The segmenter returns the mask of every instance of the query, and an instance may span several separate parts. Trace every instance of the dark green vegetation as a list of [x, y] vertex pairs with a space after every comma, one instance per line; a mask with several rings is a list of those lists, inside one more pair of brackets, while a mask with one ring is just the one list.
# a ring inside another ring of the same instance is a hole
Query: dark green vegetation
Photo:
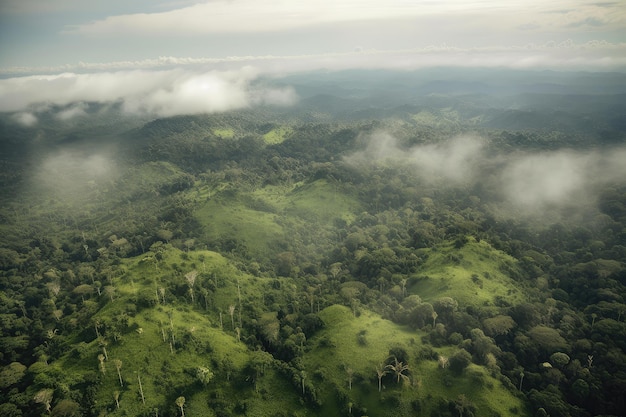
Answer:
[[[482, 83], [423, 83], [376, 74], [292, 77], [303, 102], [291, 109], [255, 109], [218, 115], [177, 117], [149, 122], [93, 107], [90, 117], [68, 123], [46, 118], [35, 128], [19, 128], [7, 114], [2, 117], [2, 198], [0, 236], [0, 365], [0, 415], [115, 416], [317, 416], [571, 416], [624, 415], [626, 382], [626, 183], [609, 155], [618, 155], [624, 140], [624, 96], [604, 95], [618, 75], [563, 75], [567, 83], [548, 73], [552, 96], [533, 94], [532, 86], [496, 95]], [[535, 205], [511, 192], [519, 178], [509, 178], [519, 160], [540, 162], [543, 154], [557, 167], [574, 149], [579, 151], [570, 162], [595, 154], [605, 169], [592, 172], [603, 180], [572, 191], [573, 198], [557, 198], [572, 182], [555, 182], [547, 170], [539, 182], [554, 185], [545, 194], [529, 186], [517, 191]], [[379, 80], [373, 91], [409, 91], [389, 97], [358, 87]]]

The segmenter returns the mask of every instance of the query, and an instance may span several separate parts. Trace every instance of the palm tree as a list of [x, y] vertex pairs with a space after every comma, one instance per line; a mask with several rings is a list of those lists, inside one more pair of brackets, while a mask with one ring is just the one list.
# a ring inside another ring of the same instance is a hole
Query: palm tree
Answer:
[[349, 390], [353, 389], [352, 388], [352, 383], [354, 372], [350, 367], [346, 368], [346, 371], [348, 375]]
[[233, 330], [235, 328], [234, 323], [234, 319], [235, 305], [233, 304], [232, 303], [229, 307], [229, 313], [231, 317], [231, 322]]
[[399, 383], [401, 379], [406, 382], [410, 380], [408, 376], [403, 373], [409, 370], [409, 366], [400, 361], [394, 356], [394, 364], [389, 364], [386, 368], [390, 369], [395, 375], [397, 379], [397, 383]]
[[145, 399], [142, 386], [140, 377], [139, 372], [137, 375], [138, 379], [138, 383], [140, 395], [141, 395], [142, 402], [145, 406]]
[[307, 376], [305, 371], [303, 369], [300, 373], [301, 383], [302, 389], [302, 393], [304, 396], [305, 392], [305, 381]]
[[183, 417], [185, 416], [184, 411], [185, 398], [182, 396], [181, 396], [176, 399], [176, 405], [180, 408], [181, 412], [181, 417]]
[[100, 371], [104, 374], [106, 374], [106, 367], [104, 361], [105, 361], [105, 357], [103, 354], [99, 354], [98, 356]]
[[121, 386], [123, 387], [123, 381], [121, 375], [122, 360], [116, 359], [115, 358], [114, 363], [118, 374], [120, 385]]
[[378, 379], [378, 391], [381, 392], [382, 383], [382, 379], [387, 373], [386, 367], [384, 367], [382, 363], [378, 365], [377, 364], [376, 371]]
[[186, 278], [189, 287], [189, 291], [191, 296], [192, 304], [194, 303], [194, 295], [193, 288], [195, 284], [198, 273], [196, 270], [192, 270], [194, 271], [191, 271], [185, 275], [185, 280]]
[[445, 356], [441, 355], [439, 355], [438, 358], [438, 363], [441, 368], [444, 369], [449, 366], [449, 358]]

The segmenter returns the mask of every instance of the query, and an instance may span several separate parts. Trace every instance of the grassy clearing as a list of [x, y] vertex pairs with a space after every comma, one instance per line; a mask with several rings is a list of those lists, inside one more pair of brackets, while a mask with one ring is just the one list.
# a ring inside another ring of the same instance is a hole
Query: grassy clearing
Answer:
[[195, 212], [196, 218], [205, 228], [205, 232], [209, 238], [216, 241], [230, 240], [242, 243], [247, 253], [253, 256], [269, 258], [289, 247], [289, 241], [295, 234], [294, 229], [319, 232], [324, 228], [333, 227], [335, 220], [343, 220], [349, 224], [362, 209], [356, 197], [342, 191], [341, 185], [333, 184], [325, 180], [319, 180], [308, 184], [297, 184], [292, 187], [281, 187], [269, 186], [248, 192], [242, 191], [235, 193], [229, 191], [215, 192], [211, 198], [208, 194], [197, 197], [206, 200]]
[[249, 208], [244, 202], [232, 198], [228, 203], [215, 199], [207, 202], [195, 212], [196, 217], [205, 227], [206, 234], [213, 240], [230, 240], [242, 243], [245, 247], [246, 251], [252, 255], [268, 256], [275, 252], [274, 248], [279, 247], [284, 240], [284, 230], [276, 221], [275, 214]]
[[277, 144], [281, 143], [289, 137], [293, 133], [293, 129], [289, 127], [285, 126], [281, 126], [273, 129], [263, 135], [263, 138], [266, 144], [272, 145], [273, 144]]
[[285, 208], [288, 214], [296, 216], [305, 219], [312, 219], [330, 225], [336, 219], [342, 219], [349, 223], [354, 219], [356, 213], [361, 212], [361, 206], [356, 197], [345, 191], [340, 184], [330, 182], [326, 180], [322, 179], [295, 188], [292, 192], [288, 194], [288, 204]]
[[432, 301], [441, 297], [451, 297], [458, 301], [461, 306], [476, 305], [484, 308], [505, 302], [513, 305], [524, 301], [523, 293], [511, 276], [515, 274], [518, 267], [516, 261], [511, 257], [493, 248], [485, 241], [478, 242], [473, 238], [469, 238], [468, 243], [458, 250], [452, 243], [423, 251], [428, 255], [428, 259], [420, 268], [416, 274], [415, 283], [408, 289], [411, 293], [419, 295], [424, 301]]
[[234, 138], [235, 134], [235, 131], [231, 128], [215, 128], [211, 130], [214, 135], [223, 139], [230, 139]]

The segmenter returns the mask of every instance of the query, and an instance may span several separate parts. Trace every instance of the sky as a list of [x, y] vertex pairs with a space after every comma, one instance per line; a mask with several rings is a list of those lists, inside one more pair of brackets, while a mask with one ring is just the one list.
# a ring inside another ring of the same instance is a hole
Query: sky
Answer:
[[[261, 75], [279, 75], [301, 71], [376, 68], [407, 70], [429, 67], [484, 67], [600, 71], [626, 71], [626, 1], [538, 0], [271, 0], [0, 0], [0, 111], [20, 112], [15, 119], [24, 123], [34, 123], [33, 104], [42, 102], [64, 106], [81, 101], [122, 101], [127, 109], [147, 111], [167, 116], [187, 112], [219, 111], [260, 102], [289, 104], [295, 99], [291, 90], [253, 90], [249, 84]], [[82, 114], [78, 106], [69, 116]]]
[[484, 65], [549, 66], [568, 65], [587, 68], [608, 69], [623, 68], [625, 64], [626, 22], [626, 1], [560, 0], [355, 0], [133, 0], [1, 0], [0, 5], [0, 69], [5, 73], [20, 70], [26, 72], [158, 66], [165, 62], [190, 62], [190, 58], [204, 62], [243, 61], [271, 61], [267, 57], [308, 61], [304, 67], [322, 61], [319, 65], [358, 66], [385, 66], [402, 53], [405, 65], [428, 65], [432, 61], [461, 65], [469, 55], [475, 54]]

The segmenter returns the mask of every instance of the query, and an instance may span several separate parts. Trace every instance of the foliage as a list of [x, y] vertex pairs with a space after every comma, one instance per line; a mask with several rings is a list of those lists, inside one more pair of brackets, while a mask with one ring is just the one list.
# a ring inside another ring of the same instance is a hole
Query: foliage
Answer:
[[[107, 154], [95, 141], [64, 142], [65, 128], [54, 121], [39, 133], [51, 142], [43, 149], [2, 115], [2, 148], [18, 149], [1, 169], [4, 200], [0, 212], [0, 415], [77, 415], [173, 415], [339, 415], [533, 415], [623, 415], [626, 338], [625, 261], [626, 189], [619, 181], [599, 187], [599, 205], [578, 217], [532, 222], [503, 215], [499, 200], [489, 188], [489, 167], [482, 167], [486, 185], [427, 181], [415, 174], [416, 166], [391, 160], [361, 161], [355, 156], [370, 146], [365, 139], [382, 130], [394, 133], [403, 152], [417, 145], [437, 146], [453, 134], [476, 131], [488, 139], [487, 152], [534, 151], [603, 142], [593, 126], [578, 132], [519, 128], [516, 112], [488, 111], [453, 97], [439, 98], [446, 106], [359, 110], [394, 116], [370, 121], [348, 106], [332, 117], [323, 96], [287, 112], [254, 110], [217, 115], [185, 116], [155, 120], [120, 134], [117, 153], [105, 176], [92, 165], [78, 169], [80, 159]], [[59, 176], [50, 175], [50, 160], [70, 162], [56, 166]]]

